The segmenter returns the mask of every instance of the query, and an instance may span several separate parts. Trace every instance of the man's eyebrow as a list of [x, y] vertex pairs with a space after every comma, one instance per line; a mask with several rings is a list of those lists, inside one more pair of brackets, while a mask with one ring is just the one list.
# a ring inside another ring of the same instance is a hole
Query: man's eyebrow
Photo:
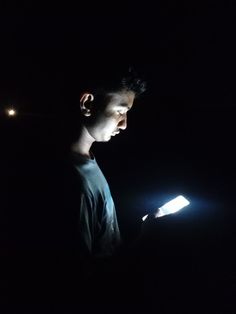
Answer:
[[119, 106], [122, 107], [128, 108], [129, 111], [131, 108], [127, 103], [120, 103]]

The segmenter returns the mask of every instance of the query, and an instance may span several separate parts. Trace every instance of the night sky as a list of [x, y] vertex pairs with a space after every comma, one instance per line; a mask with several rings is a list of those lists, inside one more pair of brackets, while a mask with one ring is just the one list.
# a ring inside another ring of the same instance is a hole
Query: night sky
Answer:
[[[154, 5], [121, 3], [104, 8], [101, 4], [96, 6], [88, 4], [80, 7], [41, 7], [29, 4], [21, 5], [10, 4], [1, 11], [0, 26], [0, 80], [1, 162], [4, 174], [9, 170], [14, 179], [14, 165], [24, 165], [26, 152], [35, 151], [45, 145], [48, 149], [50, 144], [45, 142], [46, 134], [55, 136], [55, 122], [58, 112], [63, 112], [64, 104], [75, 100], [79, 69], [86, 69], [86, 63], [100, 64], [108, 62], [123, 65], [134, 65], [147, 81], [147, 91], [136, 102], [128, 117], [128, 129], [108, 143], [95, 143], [93, 151], [109, 183], [116, 205], [123, 238], [130, 244], [140, 232], [141, 217], [179, 194], [185, 195], [192, 204], [178, 214], [150, 223], [147, 234], [138, 251], [139, 263], [135, 272], [143, 278], [140, 290], [149, 301], [149, 311], [153, 313], [157, 302], [162, 309], [170, 301], [164, 292], [160, 302], [155, 295], [172, 287], [171, 297], [175, 305], [181, 307], [181, 282], [186, 287], [182, 290], [187, 299], [185, 306], [191, 313], [199, 312], [194, 305], [198, 295], [201, 313], [233, 313], [236, 275], [234, 254], [235, 238], [235, 207], [234, 190], [235, 168], [235, 115], [236, 111], [235, 76], [235, 15], [236, 9], [232, 2], [206, 1], [202, 4], [184, 2], [177, 4], [173, 1], [164, 1]], [[11, 119], [5, 115], [5, 110], [10, 104], [20, 113]], [[10, 181], [6, 189], [16, 189], [15, 183]], [[34, 162], [41, 163], [40, 156], [34, 157]], [[7, 250], [4, 240], [3, 256]], [[176, 299], [173, 289], [178, 291]], [[139, 282], [134, 280], [133, 288]], [[160, 269], [155, 271], [156, 264]], [[145, 301], [141, 304], [145, 309]]]

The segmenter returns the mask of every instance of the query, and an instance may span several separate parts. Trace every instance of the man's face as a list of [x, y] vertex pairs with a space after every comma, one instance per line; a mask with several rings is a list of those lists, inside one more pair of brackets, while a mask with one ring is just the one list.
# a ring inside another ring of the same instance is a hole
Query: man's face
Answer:
[[90, 120], [86, 127], [89, 133], [94, 139], [95, 141], [100, 142], [106, 142], [110, 140], [112, 136], [116, 135], [122, 130], [126, 129], [127, 125], [127, 112], [132, 108], [135, 96], [135, 93], [131, 91], [121, 91], [119, 92], [109, 93], [106, 98], [106, 102], [104, 106], [100, 110], [96, 110], [90, 118]]

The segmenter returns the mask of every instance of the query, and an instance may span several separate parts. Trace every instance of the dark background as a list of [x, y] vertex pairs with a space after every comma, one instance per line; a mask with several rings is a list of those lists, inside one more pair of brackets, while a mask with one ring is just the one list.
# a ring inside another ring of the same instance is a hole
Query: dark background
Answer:
[[[49, 147], [45, 139], [55, 134], [55, 120], [58, 112], [63, 111], [63, 106], [76, 98], [77, 75], [82, 67], [85, 71], [87, 63], [99, 64], [109, 62], [120, 65], [134, 64], [148, 82], [147, 92], [137, 100], [135, 106], [129, 114], [127, 130], [109, 143], [94, 144], [94, 153], [109, 182], [116, 205], [122, 233], [125, 240], [130, 244], [139, 234], [141, 217], [178, 194], [182, 194], [189, 198], [191, 205], [178, 214], [150, 224], [142, 243], [136, 253], [138, 262], [131, 265], [135, 270], [131, 276], [132, 288], [136, 292], [140, 286], [139, 297], [149, 301], [133, 301], [134, 308], [145, 307], [152, 311], [163, 308], [163, 313], [169, 309], [184, 309], [191, 313], [200, 309], [202, 313], [233, 313], [235, 284], [234, 233], [235, 208], [234, 193], [235, 161], [234, 143], [235, 131], [235, 19], [235, 7], [232, 2], [176, 3], [172, 1], [164, 1], [154, 5], [118, 3], [108, 6], [91, 4], [74, 6], [38, 6], [26, 2], [20, 5], [12, 3], [2, 8], [0, 23], [1, 52], [0, 71], [1, 161], [4, 175], [8, 177], [8, 185], [3, 184], [2, 190], [17, 190], [14, 175], [15, 167], [22, 166], [30, 162], [30, 154], [25, 160], [26, 150], [36, 152], [41, 147]], [[20, 113], [12, 119], [5, 116], [5, 109], [12, 104]], [[3, 257], [10, 250], [3, 240]], [[2, 224], [11, 224], [11, 215], [7, 223], [3, 213]], [[42, 161], [40, 155], [33, 159], [39, 165]]]

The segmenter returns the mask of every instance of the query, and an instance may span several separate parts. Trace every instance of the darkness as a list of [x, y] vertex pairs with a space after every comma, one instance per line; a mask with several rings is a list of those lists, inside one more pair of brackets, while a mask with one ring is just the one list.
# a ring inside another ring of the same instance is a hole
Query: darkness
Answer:
[[[234, 190], [235, 168], [235, 115], [236, 111], [235, 78], [235, 6], [233, 2], [205, 1], [204, 3], [164, 1], [154, 5], [119, 4], [105, 8], [101, 5], [85, 5], [78, 7], [44, 7], [26, 3], [19, 5], [12, 3], [1, 10], [0, 29], [1, 46], [0, 65], [0, 91], [1, 187], [3, 208], [9, 197], [15, 198], [14, 204], [20, 203], [24, 197], [30, 197], [25, 188], [30, 186], [30, 176], [25, 176], [24, 171], [40, 173], [52, 149], [61, 141], [56, 137], [57, 117], [66, 110], [65, 103], [70, 105], [78, 99], [76, 88], [79, 83], [79, 73], [85, 72], [87, 64], [102, 64], [108, 61], [117, 65], [133, 64], [148, 82], [148, 89], [137, 101], [128, 117], [128, 129], [108, 143], [98, 143], [94, 145], [94, 153], [109, 183], [116, 205], [121, 230], [128, 249], [139, 235], [141, 224], [141, 217], [180, 193], [189, 198], [191, 205], [178, 214], [151, 222], [146, 227], [145, 236], [136, 249], [131, 249], [124, 261], [127, 282], [119, 280], [113, 286], [120, 284], [122, 288], [114, 290], [116, 302], [110, 304], [114, 310], [141, 313], [234, 313], [235, 267], [234, 248], [235, 240], [235, 211]], [[15, 236], [12, 224], [22, 214], [14, 209], [11, 214], [1, 211], [1, 222], [3, 230], [1, 256], [4, 265], [2, 269], [9, 269], [13, 265], [14, 247], [11, 239]], [[2, 304], [8, 307], [7, 313], [13, 313], [18, 306], [9, 302], [6, 290], [9, 273], [5, 270], [1, 287], [3, 298]], [[5, 109], [12, 104], [20, 113], [11, 119], [5, 115]], [[24, 233], [18, 225], [16, 233]], [[16, 192], [15, 196], [11, 196], [10, 190]], [[40, 150], [46, 148], [46, 153]]]

